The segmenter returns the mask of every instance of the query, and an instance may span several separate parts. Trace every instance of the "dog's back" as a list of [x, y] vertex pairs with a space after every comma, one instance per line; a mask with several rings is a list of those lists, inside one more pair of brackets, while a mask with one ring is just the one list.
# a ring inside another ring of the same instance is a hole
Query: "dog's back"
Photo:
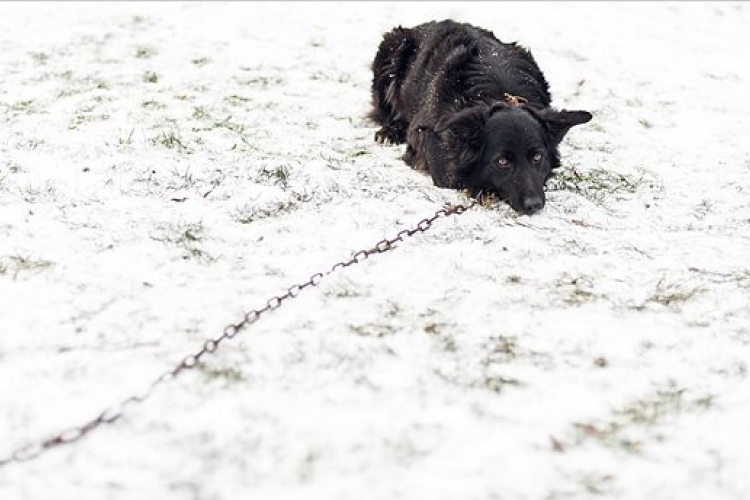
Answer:
[[410, 123], [419, 115], [420, 126], [434, 126], [443, 114], [460, 110], [477, 102], [491, 103], [502, 99], [505, 93], [525, 96], [532, 104], [540, 108], [548, 106], [551, 100], [546, 80], [529, 52], [515, 43], [503, 43], [490, 31], [469, 25], [448, 20], [426, 23], [413, 28], [396, 28], [385, 35], [373, 64], [373, 110], [369, 116], [385, 128], [393, 128], [393, 134], [382, 133], [380, 139], [387, 142], [402, 143]]

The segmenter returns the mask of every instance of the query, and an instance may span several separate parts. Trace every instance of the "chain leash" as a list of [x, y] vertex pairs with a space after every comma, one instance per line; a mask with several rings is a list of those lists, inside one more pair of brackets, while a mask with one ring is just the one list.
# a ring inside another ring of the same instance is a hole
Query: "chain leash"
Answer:
[[394, 238], [380, 240], [374, 247], [354, 253], [351, 258], [336, 263], [327, 271], [313, 274], [306, 281], [289, 287], [285, 293], [270, 298], [263, 307], [247, 311], [239, 322], [227, 325], [217, 337], [205, 341], [195, 353], [187, 355], [175, 366], [158, 377], [142, 392], [131, 396], [114, 406], [104, 410], [94, 418], [79, 426], [69, 428], [45, 440], [24, 446], [16, 450], [6, 457], [0, 458], [0, 468], [10, 464], [33, 460], [48, 451], [63, 445], [78, 442], [95, 430], [107, 424], [113, 424], [125, 414], [129, 407], [145, 402], [163, 383], [176, 377], [182, 372], [196, 367], [204, 356], [215, 352], [224, 342], [233, 338], [244, 329], [259, 320], [263, 315], [281, 307], [285, 302], [296, 297], [305, 289], [317, 286], [327, 276], [352, 265], [362, 263], [372, 255], [384, 253], [394, 249], [396, 244], [418, 233], [425, 233], [438, 219], [462, 213], [476, 205], [476, 201], [472, 200], [466, 205], [453, 205], [439, 210], [432, 216], [422, 220], [410, 229], [401, 230]]

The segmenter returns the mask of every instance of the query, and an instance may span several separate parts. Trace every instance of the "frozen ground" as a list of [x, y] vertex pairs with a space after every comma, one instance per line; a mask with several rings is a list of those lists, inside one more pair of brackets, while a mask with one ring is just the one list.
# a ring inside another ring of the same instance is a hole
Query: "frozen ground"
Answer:
[[195, 370], [169, 383], [116, 424], [32, 461], [0, 467], [0, 499], [539, 499], [590, 498], [713, 500], [750, 498], [750, 266], [750, 155], [747, 144], [750, 109], [750, 8], [745, 4], [348, 3], [344, 4], [167, 3], [0, 3], [0, 456], [90, 418], [141, 388], [249, 309], [337, 261], [429, 216], [443, 204], [463, 201], [461, 193], [438, 189], [399, 160], [403, 148], [374, 145], [375, 126], [363, 119], [369, 104], [370, 64], [383, 31], [447, 16], [481, 25], [531, 48], [550, 81], [556, 106], [591, 110], [595, 121], [572, 131], [563, 146], [564, 170], [551, 186], [546, 210], [532, 217], [517, 216], [504, 205], [487, 206], [436, 223], [431, 231], [330, 278], [227, 343]]

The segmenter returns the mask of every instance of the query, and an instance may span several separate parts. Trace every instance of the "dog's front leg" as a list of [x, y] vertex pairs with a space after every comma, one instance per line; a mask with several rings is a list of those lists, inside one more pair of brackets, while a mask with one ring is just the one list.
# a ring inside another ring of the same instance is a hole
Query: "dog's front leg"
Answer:
[[435, 185], [439, 187], [450, 188], [455, 187], [452, 178], [447, 172], [446, 165], [445, 155], [438, 136], [434, 131], [426, 129], [421, 129], [422, 141], [427, 162], [428, 170], [432, 178]]

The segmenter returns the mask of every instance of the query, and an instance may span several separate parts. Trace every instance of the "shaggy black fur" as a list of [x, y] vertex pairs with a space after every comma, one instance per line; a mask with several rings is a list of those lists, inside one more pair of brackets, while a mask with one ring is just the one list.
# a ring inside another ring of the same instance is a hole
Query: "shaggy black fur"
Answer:
[[[382, 126], [374, 138], [381, 143], [408, 144], [403, 160], [415, 169], [429, 171], [436, 186], [497, 193], [517, 211], [529, 214], [540, 210], [545, 204], [544, 185], [560, 163], [558, 145], [571, 127], [589, 121], [593, 116], [585, 111], [560, 111], [550, 108], [551, 98], [547, 81], [528, 50], [514, 43], [503, 43], [487, 30], [448, 20], [428, 23], [411, 28], [398, 27], [385, 35], [372, 65], [374, 75], [372, 87], [373, 109], [369, 116]], [[505, 94], [522, 97], [527, 102], [519, 105], [506, 102]]]

